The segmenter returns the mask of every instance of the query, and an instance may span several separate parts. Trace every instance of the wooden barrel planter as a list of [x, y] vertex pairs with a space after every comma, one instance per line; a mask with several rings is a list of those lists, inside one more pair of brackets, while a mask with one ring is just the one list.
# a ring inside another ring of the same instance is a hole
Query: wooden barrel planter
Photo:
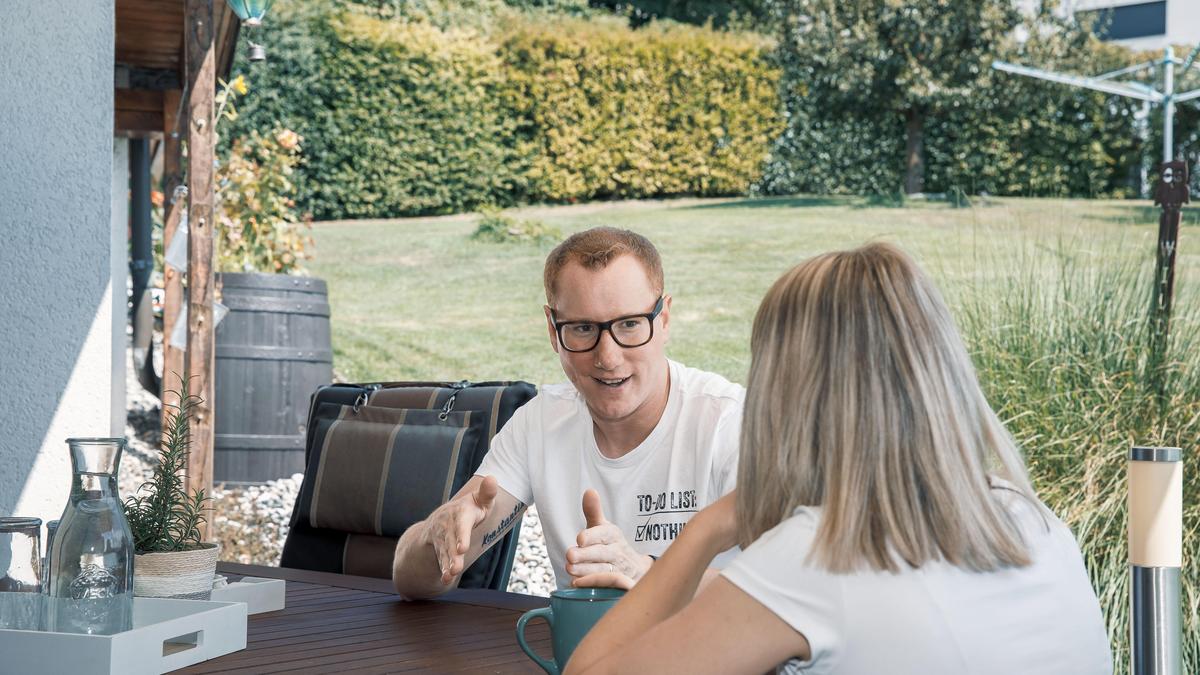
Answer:
[[228, 273], [217, 275], [223, 303], [230, 310], [216, 331], [214, 390], [215, 433], [213, 475], [214, 483], [260, 483], [303, 472], [307, 416], [310, 397], [317, 387], [332, 382], [332, 358], [327, 287], [321, 279], [281, 275]]

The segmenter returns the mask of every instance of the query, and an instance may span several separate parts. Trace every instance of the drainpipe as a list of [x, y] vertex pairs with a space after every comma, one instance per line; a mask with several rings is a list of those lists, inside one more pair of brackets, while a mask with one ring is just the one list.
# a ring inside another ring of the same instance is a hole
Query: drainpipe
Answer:
[[130, 157], [131, 239], [130, 252], [130, 271], [132, 283], [133, 366], [139, 382], [144, 389], [158, 396], [160, 384], [153, 365], [153, 335], [154, 319], [150, 283], [154, 266], [153, 253], [150, 190], [151, 184], [149, 142], [143, 138], [134, 138], [129, 141]]

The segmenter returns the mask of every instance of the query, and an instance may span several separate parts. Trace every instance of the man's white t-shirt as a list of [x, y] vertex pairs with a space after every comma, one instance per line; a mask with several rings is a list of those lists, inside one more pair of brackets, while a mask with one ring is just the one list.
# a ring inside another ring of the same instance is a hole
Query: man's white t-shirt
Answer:
[[549, 554], [559, 588], [569, 587], [571, 578], [565, 569], [565, 555], [586, 523], [582, 510], [582, 495], [589, 487], [598, 491], [606, 519], [620, 527], [632, 548], [642, 554], [661, 555], [693, 514], [735, 488], [744, 389], [718, 375], [690, 368], [669, 360], [670, 386], [666, 408], [656, 427], [642, 443], [618, 460], [602, 456], [595, 440], [593, 422], [583, 398], [571, 384], [544, 385], [535, 398], [517, 410], [492, 441], [491, 447], [475, 475], [495, 475], [500, 487], [527, 505], [536, 503]]
[[1038, 511], [1028, 500], [1008, 490], [997, 490], [1018, 521], [1032, 554], [1033, 565], [980, 574], [940, 562], [895, 573], [868, 571], [836, 575], [807, 562], [820, 518], [820, 508], [803, 507], [748, 547], [722, 571], [722, 575], [806, 637], [813, 653], [810, 662], [791, 661], [779, 669], [784, 673], [893, 674], [963, 673], [967, 674], [1108, 673], [1112, 671], [1111, 652], [1097, 597], [1091, 586], [1077, 543], [1069, 529], [1048, 511]]

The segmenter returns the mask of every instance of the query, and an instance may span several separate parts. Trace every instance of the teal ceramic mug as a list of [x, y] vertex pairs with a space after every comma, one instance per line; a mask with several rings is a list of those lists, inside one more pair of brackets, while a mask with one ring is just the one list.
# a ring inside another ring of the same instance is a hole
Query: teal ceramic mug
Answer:
[[[624, 590], [609, 588], [581, 588], [552, 591], [549, 607], [532, 610], [522, 615], [517, 624], [517, 639], [523, 651], [549, 674], [557, 675], [565, 667], [573, 652], [586, 634], [613, 605], [625, 594]], [[552, 632], [553, 660], [541, 657], [527, 644], [525, 637], [525, 629], [528, 622], [540, 618], [546, 620]]]

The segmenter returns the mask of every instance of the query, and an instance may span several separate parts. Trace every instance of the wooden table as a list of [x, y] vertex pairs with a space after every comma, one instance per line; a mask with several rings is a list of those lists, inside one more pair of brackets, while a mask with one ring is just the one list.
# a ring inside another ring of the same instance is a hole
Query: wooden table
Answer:
[[[521, 650], [515, 638], [515, 622], [524, 611], [548, 605], [545, 598], [483, 590], [454, 590], [433, 601], [402, 602], [389, 580], [220, 562], [218, 571], [234, 579], [244, 576], [286, 579], [286, 609], [249, 617], [247, 649], [177, 671], [186, 673], [246, 672], [261, 673], [294, 672], [315, 673], [406, 672], [542, 673]], [[531, 646], [547, 657], [551, 652], [549, 632], [544, 621], [531, 622], [527, 635]]]

